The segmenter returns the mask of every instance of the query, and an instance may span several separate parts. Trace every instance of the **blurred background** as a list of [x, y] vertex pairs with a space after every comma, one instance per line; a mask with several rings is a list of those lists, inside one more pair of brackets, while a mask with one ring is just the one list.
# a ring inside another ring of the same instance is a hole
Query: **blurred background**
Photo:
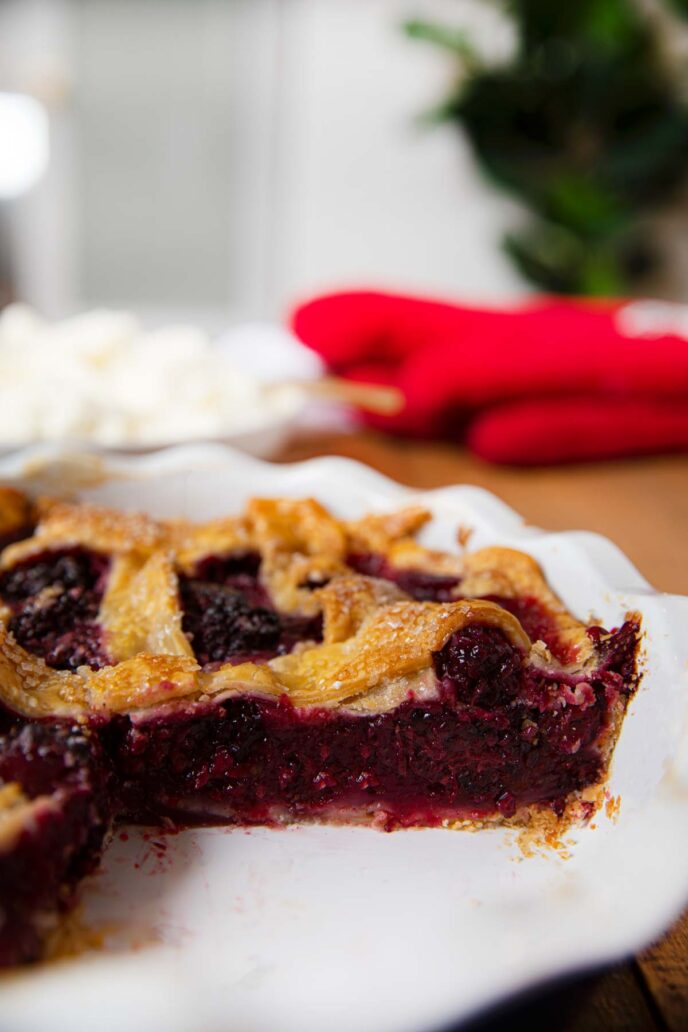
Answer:
[[[449, 124], [430, 130], [418, 120], [452, 90], [457, 70], [453, 53], [415, 43], [404, 30], [404, 22], [418, 14], [463, 25], [485, 52], [497, 58], [508, 52], [514, 31], [497, 5], [456, 0], [416, 4], [401, 0], [0, 0], [0, 164], [12, 164], [0, 189], [0, 272], [3, 295], [23, 298], [52, 318], [93, 305], [124, 306], [214, 324], [232, 317], [275, 316], [295, 297], [340, 283], [367, 284], [495, 297], [520, 290], [520, 277], [498, 246], [504, 228], [520, 218], [518, 206], [484, 183], [465, 137]], [[27, 96], [37, 103], [20, 108]]]
[[505, 299], [534, 288], [579, 293], [646, 293], [679, 299], [687, 297], [688, 29], [684, 0], [586, 0], [570, 5], [544, 0], [199, 0], [0, 0], [0, 299], [21, 298], [51, 318], [94, 306], [132, 307], [155, 318], [189, 318], [211, 328], [233, 319], [279, 316], [294, 299], [335, 286], [370, 285], [475, 299]]
[[[348, 382], [339, 394], [365, 408], [351, 381], [395, 387], [402, 418], [390, 422], [394, 399], [378, 404], [378, 430], [466, 441], [476, 454], [494, 461], [534, 464], [688, 449], [688, 265], [688, 0], [359, 0], [0, 0], [0, 310], [0, 444], [55, 437], [155, 444], [170, 439], [172, 407], [195, 410], [175, 437], [230, 436], [230, 417], [248, 384], [234, 372], [291, 383], [328, 373]], [[420, 321], [410, 326], [405, 302], [368, 309], [360, 297], [303, 312], [302, 302], [341, 290], [387, 291], [406, 298], [442, 298], [459, 306], [453, 313], [414, 309]], [[219, 366], [210, 338], [259, 321], [274, 333], [235, 338]], [[543, 296], [573, 302], [524, 321], [522, 307]], [[466, 360], [489, 345], [493, 363], [463, 377]], [[165, 363], [158, 381], [158, 424], [144, 395]], [[183, 324], [191, 330], [149, 340], [148, 329]], [[627, 339], [661, 340], [634, 360]], [[578, 301], [614, 301], [598, 320]], [[55, 321], [89, 311], [96, 315], [55, 329]], [[295, 311], [291, 326], [310, 353], [280, 329]], [[386, 323], [387, 351], [379, 349], [380, 319]], [[138, 391], [136, 432], [129, 402]], [[641, 299], [641, 308], [621, 309], [627, 300]], [[108, 395], [117, 380], [118, 406]], [[499, 406], [521, 399], [518, 411]], [[523, 443], [510, 448], [516, 427]], [[96, 426], [106, 403], [113, 411]], [[554, 446], [544, 445], [555, 422]]]

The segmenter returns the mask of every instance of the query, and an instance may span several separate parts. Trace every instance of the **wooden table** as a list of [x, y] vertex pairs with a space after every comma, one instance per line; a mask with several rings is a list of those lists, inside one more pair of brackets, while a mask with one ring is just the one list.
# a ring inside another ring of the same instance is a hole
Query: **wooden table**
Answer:
[[[665, 591], [688, 594], [688, 456], [569, 467], [525, 470], [488, 466], [452, 445], [409, 442], [370, 434], [341, 435], [331, 434], [298, 438], [281, 455], [285, 462], [326, 454], [342, 455], [366, 463], [392, 478], [421, 489], [468, 482], [492, 490], [530, 522], [551, 529], [586, 529], [600, 532], [616, 542], [654, 586]], [[623, 965], [550, 991], [479, 1024], [481, 1029], [502, 1030], [523, 1026], [537, 1032], [688, 1032], [688, 912], [658, 944]]]

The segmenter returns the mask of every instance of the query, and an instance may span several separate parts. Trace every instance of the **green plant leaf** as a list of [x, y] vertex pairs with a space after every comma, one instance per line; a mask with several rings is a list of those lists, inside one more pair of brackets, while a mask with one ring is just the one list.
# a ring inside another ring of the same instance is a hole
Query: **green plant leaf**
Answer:
[[683, 17], [688, 18], [688, 0], [664, 0], [665, 3], [677, 13]]
[[[663, 63], [651, 23], [642, 16], [635, 0], [503, 0], [518, 30], [519, 44], [510, 62], [492, 68], [479, 65], [463, 32], [420, 21], [409, 23], [406, 32], [455, 54], [461, 73], [455, 88], [432, 115], [433, 121], [452, 119], [465, 131], [482, 169], [495, 185], [515, 195], [531, 210], [532, 222], [522, 233], [509, 235], [503, 244], [517, 267], [533, 282], [546, 289], [570, 293], [608, 294], [629, 291], [655, 261], [648, 216], [667, 204], [688, 181], [688, 102], [673, 74]], [[664, 0], [680, 13], [688, 15], [688, 0]]]
[[404, 23], [403, 29], [410, 38], [428, 42], [452, 53], [462, 60], [466, 68], [474, 69], [478, 67], [479, 63], [478, 55], [465, 32], [459, 29], [420, 20], [409, 20]]
[[546, 204], [547, 214], [550, 219], [576, 232], [583, 238], [591, 240], [617, 232], [627, 219], [627, 214], [621, 201], [614, 193], [592, 179], [567, 170], [553, 178], [549, 185]]

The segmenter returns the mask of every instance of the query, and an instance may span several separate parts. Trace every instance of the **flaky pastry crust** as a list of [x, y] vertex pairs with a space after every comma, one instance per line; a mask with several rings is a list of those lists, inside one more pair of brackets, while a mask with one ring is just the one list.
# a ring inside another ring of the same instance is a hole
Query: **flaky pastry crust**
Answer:
[[[531, 642], [517, 618], [501, 606], [480, 596], [525, 597], [539, 601], [557, 626], [576, 668], [595, 661], [585, 626], [570, 615], [547, 584], [537, 564], [527, 555], [504, 548], [486, 548], [471, 554], [457, 555], [428, 550], [413, 537], [429, 519], [429, 512], [415, 506], [390, 514], [374, 514], [355, 521], [339, 520], [313, 499], [252, 499], [241, 515], [200, 523], [178, 520], [154, 520], [148, 516], [53, 500], [39, 501], [37, 526], [31, 537], [8, 546], [0, 555], [0, 572], [43, 552], [79, 546], [109, 557], [110, 569], [98, 617], [111, 663], [99, 670], [56, 671], [16, 643], [0, 613], [0, 701], [25, 716], [67, 715], [77, 719], [96, 713], [142, 712], [164, 705], [197, 703], [224, 694], [244, 692], [288, 697], [294, 705], [320, 707], [346, 706], [355, 710], [387, 709], [432, 683], [432, 657], [457, 629], [474, 622], [496, 627], [534, 663], [551, 669], [562, 668], [542, 642]], [[304, 642], [290, 654], [262, 663], [246, 662], [202, 670], [182, 626], [178, 577], [192, 574], [201, 560], [238, 551], [258, 552], [261, 558], [260, 579], [278, 609], [286, 613], [323, 614], [323, 642]], [[456, 600], [443, 603], [413, 601], [392, 583], [353, 573], [346, 561], [351, 553], [373, 553], [385, 558], [393, 567], [457, 576]]]

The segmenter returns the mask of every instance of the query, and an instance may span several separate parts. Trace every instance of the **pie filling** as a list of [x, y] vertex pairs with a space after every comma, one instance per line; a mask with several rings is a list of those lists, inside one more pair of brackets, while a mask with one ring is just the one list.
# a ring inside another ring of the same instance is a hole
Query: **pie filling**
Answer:
[[392, 565], [385, 556], [374, 553], [349, 553], [346, 558], [347, 565], [356, 572], [368, 576], [386, 580], [396, 584], [401, 590], [414, 599], [421, 601], [448, 602], [455, 598], [460, 579], [456, 577], [435, 574], [412, 568], [399, 568]]
[[97, 669], [109, 663], [98, 618], [110, 564], [107, 557], [86, 549], [76, 547], [45, 552], [32, 556], [0, 575], [0, 596], [12, 612], [7, 626], [19, 644], [28, 651], [43, 658], [50, 667], [75, 670], [82, 665]]
[[[345, 651], [356, 639], [359, 604], [390, 605], [384, 648], [402, 647], [405, 613], [464, 619], [431, 655], [431, 663], [388, 698], [384, 678], [369, 700], [356, 696], [299, 706], [285, 693], [262, 691], [260, 677], [274, 669], [285, 676], [324, 639], [323, 616], [279, 611], [261, 575], [261, 552], [249, 547], [209, 556], [177, 574], [178, 627], [185, 651], [190, 644], [195, 659], [179, 658], [210, 679], [226, 664], [268, 664], [253, 683], [224, 670], [218, 694], [199, 692], [160, 705], [81, 714], [81, 724], [62, 717], [33, 721], [0, 704], [0, 790], [13, 805], [0, 808], [0, 967], [37, 958], [58, 914], [71, 904], [78, 880], [95, 866], [112, 820], [154, 824], [280, 824], [297, 820], [364, 821], [385, 829], [519, 818], [533, 808], [561, 817], [574, 799], [577, 817], [585, 819], [595, 808], [589, 792], [602, 782], [621, 717], [637, 683], [638, 620], [632, 617], [611, 633], [596, 626], [580, 630], [578, 653], [561, 631], [560, 613], [535, 595], [486, 595], [478, 606], [461, 608], [461, 577], [395, 567], [382, 553], [346, 552], [345, 565], [356, 573], [392, 582], [404, 595], [349, 596], [344, 644], [323, 644], [324, 663], [340, 647], [337, 662], [356, 666], [356, 654]], [[108, 629], [99, 622], [112, 564], [107, 553], [75, 545], [36, 552], [0, 572], [6, 626], [19, 645], [65, 675], [115, 666], [108, 654]], [[299, 590], [317, 590], [331, 578], [324, 566], [306, 577]], [[508, 631], [510, 620], [485, 601], [513, 614], [531, 641], [545, 643], [529, 651], [527, 638]]]
[[199, 563], [192, 576], [180, 576], [180, 597], [183, 614], [183, 628], [190, 640], [199, 663], [204, 666], [216, 663], [260, 662], [291, 652], [299, 642], [308, 641], [318, 642], [322, 640], [322, 618], [280, 613], [275, 609], [267, 591], [259, 579], [261, 556], [256, 552], [242, 551], [223, 557], [210, 557]]
[[0, 782], [6, 792], [15, 789], [21, 796], [18, 809], [26, 813], [23, 819], [8, 827], [21, 813], [10, 811], [4, 814], [5, 828], [0, 817], [0, 832], [6, 832], [0, 841], [0, 881], [3, 917], [0, 921], [0, 967], [37, 959], [42, 955], [46, 937], [55, 927], [58, 915], [73, 904], [75, 891], [82, 878], [96, 867], [111, 818], [110, 794], [108, 788], [108, 763], [97, 740], [82, 729], [65, 723], [28, 723], [14, 728], [0, 739]]
[[218, 703], [192, 705], [176, 713], [115, 721], [107, 731], [108, 747], [120, 780], [123, 812], [131, 821], [154, 822], [162, 815], [177, 823], [267, 823], [354, 813], [370, 817], [386, 829], [414, 825], [432, 826], [451, 820], [488, 818], [496, 812], [512, 818], [521, 807], [537, 804], [562, 814], [568, 795], [598, 781], [605, 763], [598, 742], [631, 689], [621, 674], [636, 646], [638, 626], [627, 622], [610, 640], [604, 660], [591, 676], [563, 679], [527, 667], [521, 654], [494, 627], [470, 626], [455, 634], [433, 658], [437, 682], [436, 698], [421, 701], [410, 697], [389, 712], [371, 714], [322, 708], [297, 708], [285, 697], [277, 700], [245, 695], [231, 696]]

